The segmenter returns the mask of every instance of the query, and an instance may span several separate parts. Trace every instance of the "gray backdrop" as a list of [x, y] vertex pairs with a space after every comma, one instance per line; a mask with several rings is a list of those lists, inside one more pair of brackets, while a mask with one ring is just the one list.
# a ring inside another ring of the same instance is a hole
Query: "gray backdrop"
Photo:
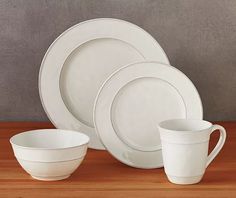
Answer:
[[38, 121], [47, 120], [46, 116], [41, 105], [38, 92], [38, 75], [40, 64], [45, 52], [51, 43], [58, 35], [71, 26], [79, 22], [89, 19], [100, 17], [110, 17], [123, 19], [134, 23], [142, 27], [154, 36], [166, 52], [172, 65], [183, 71], [191, 79], [198, 89], [202, 99], [204, 107], [204, 118], [211, 120], [236, 120], [236, 6], [236, 0], [60, 0], [0, 0], [0, 120], [5, 121], [11, 121], [15, 120], [19, 121], [28, 120]]

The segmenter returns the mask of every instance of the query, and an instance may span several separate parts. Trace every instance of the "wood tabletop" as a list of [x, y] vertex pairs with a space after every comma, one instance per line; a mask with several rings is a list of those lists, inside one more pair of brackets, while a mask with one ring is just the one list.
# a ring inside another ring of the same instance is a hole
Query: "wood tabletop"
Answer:
[[[10, 137], [23, 131], [42, 128], [54, 128], [50, 123], [30, 122], [5, 122], [0, 124], [0, 198], [15, 197], [21, 198], [26, 197], [98, 197], [133, 197], [137, 198], [142, 197], [200, 197], [198, 198], [207, 197], [228, 197], [232, 198], [236, 197], [236, 122], [217, 122], [226, 128], [227, 132], [227, 139], [224, 148], [208, 168], [203, 179], [199, 184], [184, 186], [180, 185], [176, 185], [169, 183], [164, 173], [163, 168], [159, 169], [145, 170], [133, 168], [125, 165], [116, 160], [106, 151], [98, 151], [89, 149], [86, 157], [81, 166], [73, 173], [71, 177], [66, 180], [50, 182], [39, 181], [31, 178], [20, 166], [14, 157], [9, 141]], [[211, 137], [211, 148], [213, 147], [218, 137], [217, 133]]]

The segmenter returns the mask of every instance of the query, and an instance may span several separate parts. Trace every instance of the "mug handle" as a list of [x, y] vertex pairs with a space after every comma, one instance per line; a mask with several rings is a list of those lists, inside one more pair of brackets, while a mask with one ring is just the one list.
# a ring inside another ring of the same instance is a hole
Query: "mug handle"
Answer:
[[207, 158], [206, 168], [207, 166], [208, 168], [208, 166], [213, 160], [215, 158], [222, 148], [225, 142], [226, 138], [226, 131], [222, 126], [218, 125], [213, 125], [212, 130], [211, 128], [211, 132], [210, 134], [214, 132], [215, 130], [219, 130], [220, 134], [219, 140], [218, 141], [215, 147], [212, 152], [211, 152]]

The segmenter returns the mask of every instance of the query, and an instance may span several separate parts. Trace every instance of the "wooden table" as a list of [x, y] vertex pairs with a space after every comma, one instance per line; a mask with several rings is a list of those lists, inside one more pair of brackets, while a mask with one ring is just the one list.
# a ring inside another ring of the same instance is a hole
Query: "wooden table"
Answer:
[[[45, 182], [32, 179], [20, 166], [15, 159], [8, 139], [15, 134], [26, 130], [42, 128], [54, 128], [50, 123], [39, 123], [35, 122], [27, 123], [28, 122], [14, 123], [0, 123], [0, 198], [11, 197], [76, 197], [136, 197], [134, 198], [143, 197], [209, 197], [228, 197], [232, 198], [236, 197], [236, 122], [219, 122], [226, 128], [228, 136], [225, 146], [219, 155], [209, 167], [200, 184], [186, 186], [176, 185], [169, 183], [162, 169], [145, 170], [132, 168], [121, 163], [115, 159], [107, 151], [98, 151], [89, 149], [86, 157], [83, 163], [69, 179], [55, 182]], [[216, 134], [212, 136], [211, 146], [215, 143], [218, 136]]]

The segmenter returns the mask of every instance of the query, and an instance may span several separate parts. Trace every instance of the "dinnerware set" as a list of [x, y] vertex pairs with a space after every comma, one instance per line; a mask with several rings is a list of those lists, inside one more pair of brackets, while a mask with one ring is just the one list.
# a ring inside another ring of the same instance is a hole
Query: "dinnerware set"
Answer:
[[[183, 73], [169, 64], [168, 58], [162, 48], [152, 36], [138, 26], [122, 20], [107, 18], [101, 18], [86, 21], [73, 26], [60, 35], [51, 45], [47, 51], [42, 62], [39, 74], [39, 91], [42, 104], [47, 115], [57, 129], [51, 130], [39, 130], [22, 133], [12, 137], [11, 141], [16, 158], [22, 166], [32, 177], [42, 180], [58, 180], [66, 178], [80, 165], [86, 153], [87, 147], [101, 150], [106, 149], [119, 161], [133, 167], [146, 169], [164, 167], [168, 178], [171, 182], [181, 184], [192, 184], [200, 181], [206, 168], [223, 146], [226, 134], [223, 128], [202, 120], [203, 116], [202, 102], [196, 88], [188, 77]], [[220, 130], [221, 135], [218, 143], [212, 153], [207, 158], [209, 135], [216, 129]]]

